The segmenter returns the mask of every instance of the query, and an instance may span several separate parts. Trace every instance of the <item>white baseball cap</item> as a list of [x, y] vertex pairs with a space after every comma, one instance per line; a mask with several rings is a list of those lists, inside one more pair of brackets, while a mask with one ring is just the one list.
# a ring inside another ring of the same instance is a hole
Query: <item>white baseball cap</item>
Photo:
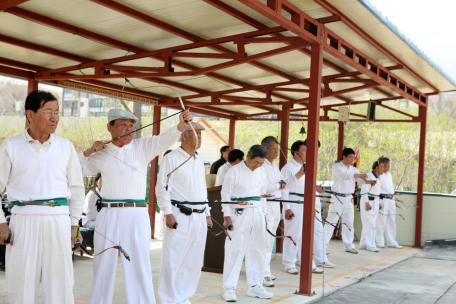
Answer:
[[111, 109], [108, 113], [108, 122], [110, 122], [119, 119], [132, 119], [135, 123], [139, 120], [138, 119], [135, 115], [128, 111], [121, 109]]

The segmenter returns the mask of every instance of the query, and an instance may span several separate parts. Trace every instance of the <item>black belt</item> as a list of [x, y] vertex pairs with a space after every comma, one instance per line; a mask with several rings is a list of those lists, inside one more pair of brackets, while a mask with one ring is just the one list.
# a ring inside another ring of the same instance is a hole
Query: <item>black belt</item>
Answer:
[[388, 195], [380, 194], [380, 199], [394, 199], [394, 196], [392, 195]]
[[200, 214], [205, 212], [206, 208], [205, 206], [203, 209], [192, 209], [188, 207], [183, 205], [184, 204], [174, 203], [176, 202], [171, 202], [171, 204], [179, 209], [181, 213], [185, 213], [184, 214], [189, 216], [190, 215], [194, 212]]

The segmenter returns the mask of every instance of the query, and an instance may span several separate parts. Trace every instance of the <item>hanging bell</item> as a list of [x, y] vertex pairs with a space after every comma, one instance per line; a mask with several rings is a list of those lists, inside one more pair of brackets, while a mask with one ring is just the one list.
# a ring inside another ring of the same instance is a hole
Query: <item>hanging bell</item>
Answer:
[[303, 125], [299, 133], [302, 134], [306, 134], [306, 131]]

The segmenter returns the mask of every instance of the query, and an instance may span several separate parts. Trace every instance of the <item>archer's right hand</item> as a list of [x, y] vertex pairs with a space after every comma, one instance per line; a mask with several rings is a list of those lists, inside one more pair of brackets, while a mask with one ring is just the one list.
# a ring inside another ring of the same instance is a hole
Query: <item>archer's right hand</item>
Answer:
[[171, 213], [165, 216], [166, 226], [171, 229], [175, 229], [174, 226], [176, 222], [176, 221], [173, 214]]
[[[10, 235], [10, 230], [7, 223], [6, 222], [1, 224], [0, 225], [0, 245], [4, 245], [6, 240], [7, 240]], [[12, 242], [11, 243], [12, 245]]]
[[96, 141], [92, 146], [92, 147], [84, 151], [83, 153], [85, 157], [89, 157], [92, 154], [98, 152], [107, 148], [107, 145], [100, 141]]
[[225, 218], [224, 216], [224, 221], [223, 225], [226, 229], [230, 230], [234, 230], [233, 229], [232, 221], [230, 216], [226, 216]]
[[291, 209], [287, 209], [286, 211], [285, 209], [285, 219], [288, 220], [292, 220], [292, 219], [294, 216], [294, 214]]

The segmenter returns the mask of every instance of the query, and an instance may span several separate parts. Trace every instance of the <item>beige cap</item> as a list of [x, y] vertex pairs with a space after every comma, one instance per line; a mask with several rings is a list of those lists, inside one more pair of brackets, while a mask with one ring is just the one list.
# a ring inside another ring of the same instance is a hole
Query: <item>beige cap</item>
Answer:
[[[200, 124], [195, 122], [191, 122], [192, 125], [195, 130], [200, 130], [204, 131], [206, 129]], [[191, 127], [189, 123], [187, 127], [183, 132], [191, 131]]]
[[128, 111], [121, 109], [111, 109], [108, 113], [108, 122], [110, 122], [119, 119], [131, 119], [135, 122], [139, 121], [138, 120], [138, 119], [135, 115]]

